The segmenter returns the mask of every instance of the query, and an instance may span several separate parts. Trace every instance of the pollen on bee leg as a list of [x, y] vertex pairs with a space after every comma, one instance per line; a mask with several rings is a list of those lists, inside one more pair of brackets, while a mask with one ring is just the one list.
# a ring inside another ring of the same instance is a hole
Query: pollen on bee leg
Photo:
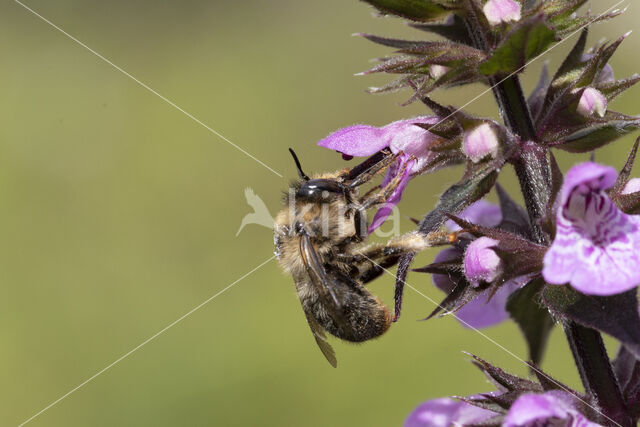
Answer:
[[458, 230], [460, 231], [453, 232], [448, 234], [447, 239], [448, 237], [448, 243], [451, 244], [458, 242], [458, 240], [460, 235], [465, 233], [467, 231], [463, 230]]
[[433, 242], [434, 240], [432, 235], [433, 233], [426, 235], [414, 231], [400, 236], [393, 239], [389, 242], [389, 246], [393, 246], [400, 247], [406, 251], [417, 252], [424, 250], [433, 246]]

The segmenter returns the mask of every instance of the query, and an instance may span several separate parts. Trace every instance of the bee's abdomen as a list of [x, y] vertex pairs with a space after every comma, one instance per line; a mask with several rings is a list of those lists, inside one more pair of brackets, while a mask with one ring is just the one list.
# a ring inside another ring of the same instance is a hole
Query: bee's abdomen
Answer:
[[347, 307], [345, 315], [349, 328], [334, 328], [334, 330], [328, 330], [328, 332], [337, 337], [347, 341], [356, 342], [361, 342], [376, 338], [385, 333], [391, 325], [391, 316], [388, 309], [375, 298], [372, 296], [369, 298], [352, 302], [360, 308], [351, 310]]
[[331, 303], [308, 297], [303, 303], [306, 307], [308, 312], [312, 314], [320, 325], [329, 333], [341, 339], [352, 342], [361, 342], [376, 338], [385, 333], [391, 325], [392, 317], [388, 309], [374, 296], [358, 283], [352, 281], [348, 282], [337, 281], [335, 290], [342, 305], [343, 322], [336, 322], [331, 315], [331, 311], [325, 304]]

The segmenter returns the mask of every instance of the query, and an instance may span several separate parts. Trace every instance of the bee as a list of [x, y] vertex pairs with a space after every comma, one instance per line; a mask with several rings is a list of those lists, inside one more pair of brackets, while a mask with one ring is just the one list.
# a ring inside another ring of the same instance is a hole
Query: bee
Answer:
[[346, 169], [331, 173], [320, 174], [311, 178], [305, 174], [295, 153], [290, 148], [299, 176], [285, 197], [286, 207], [276, 216], [274, 230], [275, 253], [282, 269], [293, 277], [299, 299], [315, 341], [326, 358], [333, 367], [337, 366], [336, 356], [324, 332], [346, 341], [358, 343], [379, 337], [388, 330], [393, 320], [391, 312], [379, 299], [368, 291], [364, 285], [381, 275], [385, 269], [394, 265], [403, 253], [420, 251], [431, 245], [432, 237], [412, 232], [391, 240], [387, 245], [364, 245], [367, 234], [366, 210], [384, 204], [398, 186], [405, 170], [401, 169], [395, 178], [384, 188], [375, 187], [361, 197], [358, 188], [389, 167], [398, 156], [383, 150], [352, 170]]

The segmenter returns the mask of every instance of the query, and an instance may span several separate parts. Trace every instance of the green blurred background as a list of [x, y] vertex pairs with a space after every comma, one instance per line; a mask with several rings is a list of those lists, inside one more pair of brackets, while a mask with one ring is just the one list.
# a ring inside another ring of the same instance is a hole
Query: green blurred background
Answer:
[[[0, 384], [0, 426], [21, 423], [270, 257], [273, 251], [271, 230], [250, 225], [235, 238], [242, 217], [251, 211], [242, 192], [250, 186], [275, 213], [279, 208], [281, 191], [296, 174], [286, 148], [295, 147], [307, 171], [333, 170], [345, 166], [340, 157], [314, 144], [332, 130], [357, 122], [380, 124], [426, 112], [420, 105], [400, 107], [408, 93], [372, 97], [363, 89], [389, 80], [387, 76], [353, 77], [370, 66], [369, 60], [390, 51], [350, 35], [367, 31], [391, 36], [424, 37], [397, 20], [373, 18], [371, 9], [357, 0], [295, 1], [60, 1], [30, 0], [25, 4], [286, 176], [279, 178], [13, 1], [0, 4], [0, 37], [2, 96], [0, 120]], [[461, 327], [451, 318], [417, 322], [434, 308], [432, 302], [408, 290], [403, 317], [382, 339], [356, 346], [334, 341], [340, 368], [332, 369], [322, 358], [307, 327], [291, 281], [272, 261], [30, 422], [42, 426], [184, 425], [215, 426], [388, 426], [399, 425], [414, 406], [427, 399], [452, 394], [463, 395], [492, 389], [461, 351], [473, 352], [519, 374], [527, 374], [523, 364], [485, 337]], [[461, 171], [457, 169], [415, 179], [401, 206], [403, 216], [421, 217]], [[543, 367], [565, 382], [579, 386], [563, 335], [556, 329]], [[637, 26], [640, 9], [632, 7], [622, 19], [594, 27], [589, 41], [614, 37]], [[485, 331], [488, 337], [524, 359], [527, 352], [515, 325], [505, 324]], [[639, 39], [632, 35], [612, 62], [619, 77], [634, 72]], [[633, 139], [629, 137], [598, 153], [597, 159], [620, 167]], [[480, 85], [436, 94], [438, 101], [459, 105], [485, 89]], [[412, 274], [408, 281], [432, 299], [442, 298], [427, 276]], [[388, 303], [392, 303], [393, 279], [387, 275], [370, 287]], [[638, 114], [637, 90], [618, 100], [612, 108]], [[496, 115], [493, 99], [488, 94], [468, 108], [471, 112]], [[532, 88], [543, 60], [535, 63], [523, 79], [527, 90]], [[554, 66], [571, 45], [571, 40], [547, 55]], [[518, 196], [512, 171], [505, 170], [501, 181]], [[594, 13], [614, 4], [614, 0], [594, 2]], [[435, 253], [425, 253], [416, 265], [428, 263]], [[413, 229], [410, 221], [403, 218], [402, 231]], [[576, 159], [560, 156], [565, 167]]]

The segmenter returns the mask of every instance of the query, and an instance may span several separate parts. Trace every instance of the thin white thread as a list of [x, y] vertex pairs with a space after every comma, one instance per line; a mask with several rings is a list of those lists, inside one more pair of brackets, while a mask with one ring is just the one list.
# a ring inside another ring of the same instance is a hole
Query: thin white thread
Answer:
[[[203, 122], [174, 103], [109, 60], [26, 5], [18, 0], [13, 0], [18, 4], [42, 20], [119, 71], [187, 116], [202, 126], [275, 174], [282, 178], [283, 176]], [[21, 427], [37, 417], [127, 357], [221, 294], [249, 275], [275, 258], [273, 255], [271, 258], [249, 272], [167, 326], [80, 384], [19, 425]], [[463, 109], [532, 63], [570, 38], [575, 34], [593, 23], [609, 11], [625, 0], [621, 0], [606, 10], [593, 20], [581, 27], [553, 46], [546, 50], [490, 88], [484, 91], [435, 124], [431, 128], [436, 126]], [[516, 359], [526, 364], [526, 362], [485, 334], [460, 319], [458, 319]], [[409, 284], [403, 281], [407, 286], [436, 305], [438, 304]], [[372, 262], [394, 277], [393, 273], [369, 259]], [[600, 413], [597, 409], [583, 401], [587, 405]], [[604, 414], [600, 414], [605, 417], [616, 423]], [[562, 388], [562, 384], [556, 383]], [[543, 375], [547, 375], [539, 371]], [[555, 380], [548, 378], [554, 382]]]
[[189, 316], [244, 279], [274, 259], [274, 255], [250, 271], [198, 305], [165, 327], [123, 355], [60, 397], [17, 426], [21, 427], [28, 423], [75, 392], [76, 391], [92, 381], [103, 373], [141, 348]]
[[615, 7], [624, 2], [624, 0], [621, 0], [610, 7], [595, 18], [568, 35], [563, 39], [540, 54], [504, 78], [494, 85], [484, 91], [439, 121], [427, 130], [431, 129], [440, 124], [474, 102], [481, 97], [490, 92], [499, 85], [521, 71], [529, 65], [542, 57], [552, 50], [559, 46], [579, 32], [581, 31], [595, 22]]
[[[444, 313], [453, 315], [456, 319], [470, 329], [476, 332], [486, 339], [511, 356], [529, 367], [552, 382], [560, 388], [574, 396], [583, 403], [616, 425], [621, 427], [623, 427], [598, 409], [574, 394], [569, 389], [546, 374], [533, 365], [527, 364], [527, 362], [519, 357], [514, 353], [481, 331], [460, 318], [453, 312], [448, 311]], [[402, 283], [435, 305], [440, 307], [440, 304], [431, 298], [424, 294], [404, 280], [403, 279]], [[396, 276], [389, 270], [365, 255], [368, 260], [383, 270], [388, 274], [395, 278]]]
[[[502, 83], [518, 73], [531, 64], [572, 37], [576, 34], [592, 24], [614, 8], [625, 1], [621, 0], [613, 5], [593, 19], [568, 35], [563, 39], [540, 54], [507, 76], [466, 103], [445, 117], [441, 119], [427, 129], [428, 131], [434, 128], [459, 112], [483, 96], [490, 92]], [[373, 165], [363, 172], [364, 174], [376, 165]]]
[[251, 154], [194, 116], [180, 107], [176, 104], [147, 85], [105, 57], [58, 26], [18, 0], [13, 1], [18, 4], [78, 44], [134, 81], [147, 90], [160, 98], [168, 104], [176, 109], [209, 131], [223, 140], [273, 173], [283, 179], [282, 175]]

